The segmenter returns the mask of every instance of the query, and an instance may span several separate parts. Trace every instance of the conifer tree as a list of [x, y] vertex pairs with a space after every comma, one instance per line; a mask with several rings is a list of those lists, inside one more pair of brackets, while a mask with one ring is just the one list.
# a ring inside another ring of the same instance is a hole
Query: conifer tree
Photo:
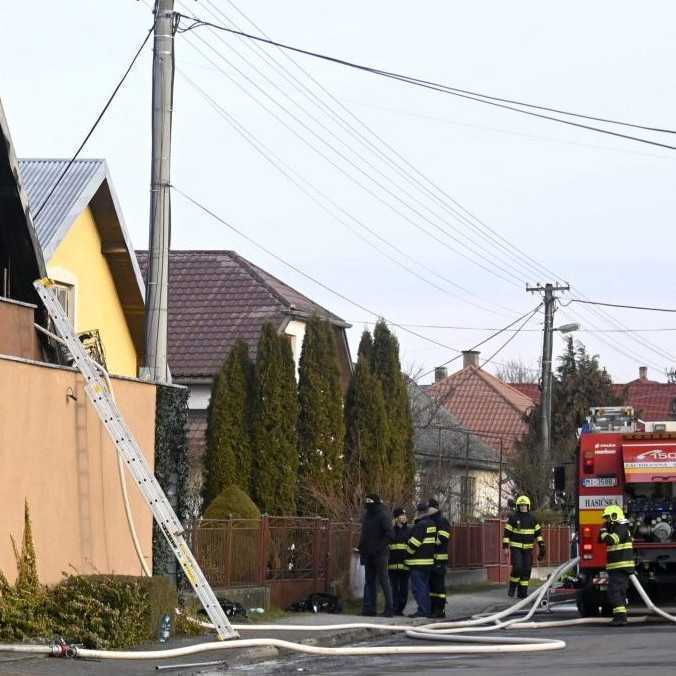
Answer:
[[255, 372], [255, 388], [253, 442], [254, 471], [252, 481], [252, 491], [255, 502], [265, 513], [278, 515], [293, 514], [295, 510], [295, 490], [298, 464], [297, 441], [297, 399], [294, 362], [290, 344], [285, 336], [278, 336], [273, 325], [267, 321], [263, 326], [258, 345]]
[[345, 473], [346, 483], [353, 485], [355, 490], [363, 493], [374, 491], [384, 496], [386, 488], [388, 422], [381, 383], [371, 372], [368, 359], [368, 352], [361, 351], [348, 390], [345, 405], [346, 434], [345, 459]]
[[400, 500], [412, 494], [414, 486], [415, 467], [414, 462], [414, 437], [408, 393], [405, 378], [401, 371], [398, 340], [390, 331], [384, 320], [379, 320], [375, 326], [370, 360], [372, 372], [381, 383], [388, 421], [387, 459], [388, 493], [390, 498]]
[[307, 324], [300, 360], [298, 389], [299, 409], [298, 427], [300, 464], [299, 473], [301, 486], [307, 489], [300, 494], [299, 501], [302, 512], [308, 514], [322, 510], [311, 497], [311, 493], [321, 490], [330, 495], [336, 495], [342, 483], [342, 466], [345, 432], [338, 360], [334, 334], [330, 324], [315, 315]]
[[253, 365], [249, 357], [247, 344], [239, 339], [229, 353], [214, 384], [207, 415], [207, 444], [204, 460], [204, 498], [207, 505], [222, 491], [225, 486], [235, 484], [247, 493], [250, 488], [252, 465], [251, 426], [251, 413], [253, 398]]

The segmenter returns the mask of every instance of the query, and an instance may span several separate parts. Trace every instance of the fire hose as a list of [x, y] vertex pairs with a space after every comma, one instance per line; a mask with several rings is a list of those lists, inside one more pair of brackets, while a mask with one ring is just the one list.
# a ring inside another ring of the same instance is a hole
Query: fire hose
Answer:
[[[548, 590], [566, 570], [576, 564], [579, 559], [574, 558], [558, 567], [548, 580], [537, 592], [505, 609], [493, 614], [461, 621], [443, 622], [417, 626], [360, 622], [329, 625], [233, 625], [236, 630], [261, 631], [294, 631], [317, 632], [330, 630], [363, 628], [393, 632], [403, 632], [409, 638], [431, 641], [462, 643], [467, 645], [453, 646], [446, 645], [426, 646], [407, 645], [324, 647], [272, 638], [257, 638], [207, 642], [179, 648], [144, 651], [92, 650], [69, 645], [63, 642], [50, 645], [0, 644], [0, 651], [87, 658], [132, 660], [174, 658], [199, 653], [255, 647], [274, 647], [311, 655], [326, 656], [428, 655], [453, 654], [496, 654], [538, 652], [565, 648], [565, 642], [557, 639], [507, 636], [469, 636], [466, 632], [490, 632], [502, 629], [537, 629], [578, 625], [608, 623], [608, 618], [580, 618], [569, 620], [538, 622], [529, 622]], [[649, 610], [669, 621], [676, 622], [676, 618], [655, 606], [633, 573], [629, 578]], [[525, 616], [506, 619], [528, 608]], [[644, 622], [647, 618], [630, 618], [630, 622]], [[208, 623], [199, 622], [202, 626], [209, 627]]]

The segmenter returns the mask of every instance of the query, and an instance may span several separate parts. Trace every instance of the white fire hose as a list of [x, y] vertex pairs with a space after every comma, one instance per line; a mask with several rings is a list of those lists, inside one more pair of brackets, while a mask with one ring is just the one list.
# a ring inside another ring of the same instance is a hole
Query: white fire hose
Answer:
[[[409, 638], [466, 644], [457, 646], [442, 645], [432, 646], [366, 646], [322, 647], [271, 638], [243, 639], [207, 642], [179, 648], [143, 651], [92, 650], [59, 643], [51, 646], [18, 644], [0, 645], [0, 652], [15, 652], [86, 658], [131, 660], [175, 658], [198, 653], [256, 647], [274, 647], [311, 655], [328, 656], [426, 655], [457, 654], [495, 654], [537, 652], [566, 648], [565, 642], [557, 639], [503, 636], [467, 636], [465, 632], [489, 632], [505, 628], [518, 629], [536, 629], [576, 625], [609, 623], [607, 618], [579, 618], [571, 620], [540, 622], [528, 622], [540, 604], [541, 600], [560, 575], [580, 560], [575, 558], [558, 567], [545, 584], [534, 594], [497, 613], [464, 621], [444, 622], [416, 626], [359, 622], [355, 623], [327, 625], [232, 625], [236, 630], [259, 631], [294, 631], [317, 632], [331, 630], [365, 628], [383, 631], [404, 632]], [[644, 602], [651, 611], [672, 622], [676, 622], [676, 618], [656, 607], [633, 574], [630, 579]], [[530, 606], [525, 616], [509, 619], [504, 619]], [[644, 622], [647, 618], [630, 618], [630, 622]], [[199, 622], [201, 626], [210, 627], [209, 623]]]

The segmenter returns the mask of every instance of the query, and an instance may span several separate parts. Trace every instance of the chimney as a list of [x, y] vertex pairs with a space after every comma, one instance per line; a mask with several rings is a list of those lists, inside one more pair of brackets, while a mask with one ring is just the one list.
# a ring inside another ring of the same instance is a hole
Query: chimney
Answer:
[[434, 378], [435, 384], [446, 378], [448, 374], [447, 368], [443, 366], [438, 366], [440, 367], [435, 367], [434, 372]]
[[647, 374], [648, 368], [645, 366], [640, 366], [639, 369], [639, 380], [642, 381], [647, 381]]
[[473, 350], [466, 350], [462, 352], [463, 356], [463, 368], [467, 368], [469, 366], [474, 366], [479, 368], [479, 358], [480, 352]]

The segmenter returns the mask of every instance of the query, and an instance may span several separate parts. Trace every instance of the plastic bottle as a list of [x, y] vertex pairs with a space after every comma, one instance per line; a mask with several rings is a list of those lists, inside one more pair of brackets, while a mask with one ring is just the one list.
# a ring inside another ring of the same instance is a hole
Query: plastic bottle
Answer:
[[161, 619], [160, 624], [159, 635], [159, 639], [160, 643], [164, 643], [168, 641], [170, 637], [171, 633], [171, 616], [168, 614], [164, 614]]

